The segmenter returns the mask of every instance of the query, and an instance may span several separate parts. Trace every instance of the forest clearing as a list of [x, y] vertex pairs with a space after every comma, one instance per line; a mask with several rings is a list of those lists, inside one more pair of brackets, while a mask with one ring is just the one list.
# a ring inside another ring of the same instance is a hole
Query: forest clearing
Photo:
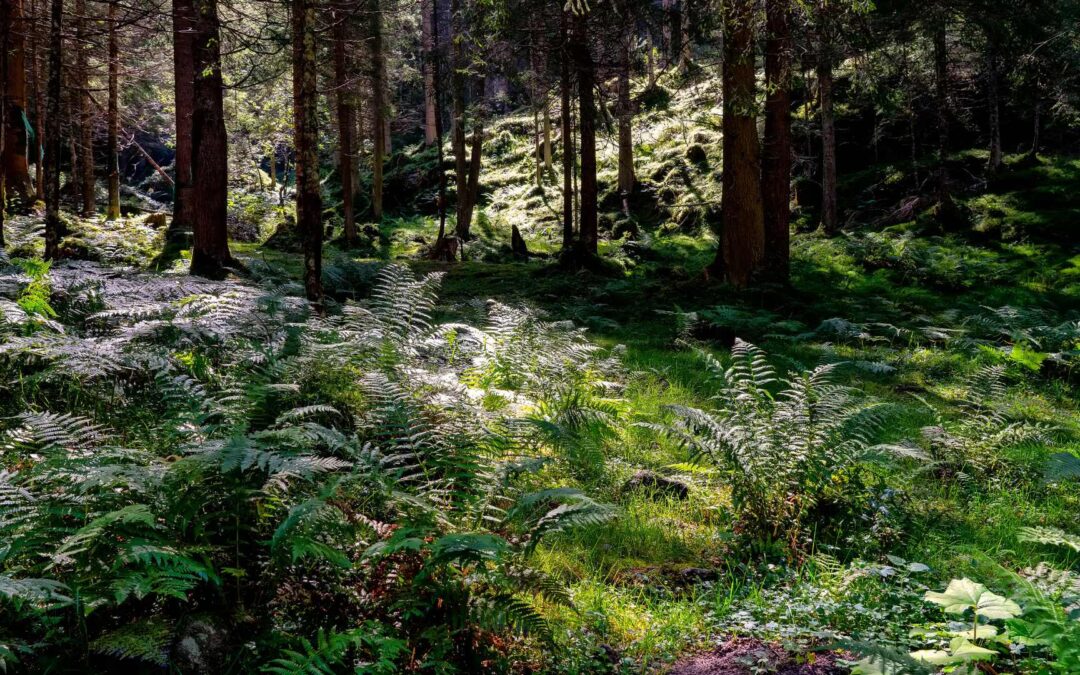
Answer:
[[1080, 675], [1080, 3], [1076, 0], [117, 0], [2, 0], [0, 37], [0, 673], [112, 674], [667, 673], [674, 675]]

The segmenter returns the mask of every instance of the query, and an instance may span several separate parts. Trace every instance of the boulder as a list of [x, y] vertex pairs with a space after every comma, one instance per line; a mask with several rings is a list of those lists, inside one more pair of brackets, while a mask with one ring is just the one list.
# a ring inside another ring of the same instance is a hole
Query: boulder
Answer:
[[686, 500], [689, 495], [689, 489], [686, 484], [674, 479], [668, 478], [650, 470], [638, 470], [623, 486], [623, 491], [638, 491], [658, 496], [680, 500]]

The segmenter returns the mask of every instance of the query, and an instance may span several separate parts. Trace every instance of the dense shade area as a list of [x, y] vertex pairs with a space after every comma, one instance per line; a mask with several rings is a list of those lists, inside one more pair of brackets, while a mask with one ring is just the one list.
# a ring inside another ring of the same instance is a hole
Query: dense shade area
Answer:
[[15, 673], [672, 673], [678, 675], [1080, 674], [1080, 5], [1074, 0], [812, 0], [420, 0], [4, 0], [0, 27], [0, 671]]

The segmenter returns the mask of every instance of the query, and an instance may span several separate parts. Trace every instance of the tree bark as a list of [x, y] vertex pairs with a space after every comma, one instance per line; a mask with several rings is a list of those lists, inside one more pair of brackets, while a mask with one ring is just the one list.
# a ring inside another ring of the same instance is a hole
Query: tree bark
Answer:
[[453, 117], [451, 133], [451, 144], [455, 162], [456, 219], [457, 225], [455, 229], [460, 229], [461, 222], [466, 219], [468, 196], [468, 161], [466, 153], [465, 105], [464, 21], [462, 4], [460, 0], [451, 0], [451, 19], [453, 51], [451, 57], [451, 94], [453, 110]]
[[307, 298], [321, 313], [323, 304], [322, 273], [322, 205], [320, 189], [318, 151], [318, 100], [316, 67], [317, 51], [315, 32], [315, 0], [292, 0], [293, 86], [293, 102], [296, 167], [297, 224], [303, 240], [304, 262], [304, 285]]
[[790, 182], [792, 159], [791, 90], [794, 45], [790, 27], [791, 8], [788, 0], [766, 0], [765, 78], [767, 90], [765, 104], [765, 131], [762, 159], [762, 188], [764, 212], [765, 252], [765, 271], [772, 280], [786, 282], [789, 276], [790, 242]]
[[371, 0], [371, 75], [372, 97], [372, 136], [373, 144], [372, 169], [372, 216], [377, 221], [381, 221], [383, 214], [383, 166], [387, 149], [386, 136], [385, 72], [382, 27], [382, 11], [379, 0]]
[[[464, 197], [461, 201], [455, 232], [457, 236], [463, 240], [468, 240], [471, 235], [471, 224], [479, 196], [479, 178], [481, 163], [484, 130], [483, 121], [483, 114], [478, 110], [473, 123], [471, 146], [466, 180]], [[484, 78], [480, 78], [475, 88], [478, 93], [476, 98], [482, 98], [484, 89]]]
[[762, 203], [760, 150], [756, 122], [754, 46], [754, 0], [724, 0], [723, 128], [722, 233], [717, 258], [710, 271], [725, 278], [738, 288], [748, 286], [764, 255], [764, 220]]
[[989, 123], [989, 147], [988, 170], [991, 175], [997, 173], [1002, 169], [1003, 161], [1000, 116], [1000, 88], [999, 59], [996, 43], [992, 36], [988, 36], [987, 53], [987, 84]]
[[436, 141], [435, 73], [431, 57], [433, 50], [434, 23], [437, 19], [436, 8], [438, 0], [421, 0], [422, 48], [424, 52], [423, 64], [424, 79], [425, 117], [425, 143], [432, 146]]
[[3, 163], [7, 189], [13, 189], [24, 201], [29, 201], [34, 191], [30, 178], [27, 157], [27, 136], [23, 118], [26, 106], [25, 59], [25, 37], [28, 25], [23, 10], [23, 0], [4, 0], [7, 16], [7, 36], [5, 88], [3, 103], [5, 109], [4, 143], [0, 159]]
[[949, 146], [948, 80], [947, 64], [948, 64], [946, 27], [943, 16], [933, 32], [933, 47], [935, 82], [935, 104], [937, 109], [938, 145], [937, 189], [939, 202], [945, 202], [949, 200], [948, 174], [946, 165]]
[[88, 61], [87, 10], [85, 0], [77, 0], [75, 10], [76, 19], [75, 56], [75, 85], [78, 91], [77, 98], [77, 107], [80, 165], [79, 169], [80, 183], [80, 191], [82, 199], [81, 214], [84, 218], [92, 216], [96, 210], [95, 172], [93, 146], [93, 113], [91, 108], [89, 86], [90, 77]]
[[348, 15], [339, 9], [333, 12], [334, 30], [334, 61], [339, 149], [338, 153], [342, 198], [342, 210], [344, 237], [345, 244], [349, 247], [356, 245], [358, 236], [355, 219], [354, 204], [353, 164], [355, 160], [353, 137], [355, 126], [355, 111], [353, 103], [353, 89], [349, 81], [347, 57], [347, 29]]
[[61, 118], [61, 96], [63, 37], [63, 0], [52, 0], [50, 13], [49, 52], [49, 70], [47, 88], [47, 103], [46, 156], [45, 160], [46, 174], [45, 202], [46, 206], [45, 229], [45, 258], [49, 260], [58, 259], [60, 254], [59, 242], [66, 233], [66, 229], [60, 217], [59, 207], [60, 197], [60, 168], [61, 146], [60, 130]]
[[220, 33], [216, 0], [194, 0], [194, 31], [192, 40], [194, 80], [193, 84], [194, 104], [191, 127], [192, 147], [193, 205], [194, 237], [190, 273], [211, 278], [223, 278], [235, 263], [229, 250], [227, 232], [227, 203], [228, 195], [227, 140], [223, 107], [223, 86], [220, 51]]
[[[6, 95], [8, 75], [8, 55], [10, 51], [9, 39], [11, 34], [9, 5], [3, 2], [0, 6], [0, 157], [2, 159], [6, 143], [7, 115]], [[0, 250], [4, 248], [5, 242], [4, 233], [7, 203], [5, 169], [4, 163], [0, 160]]]
[[45, 104], [41, 81], [42, 77], [39, 55], [42, 33], [40, 17], [38, 13], [36, 3], [31, 1], [31, 16], [34, 26], [30, 31], [31, 45], [31, 93], [34, 103], [35, 123], [34, 121], [35, 141], [32, 149], [35, 168], [34, 184], [35, 190], [35, 196], [38, 201], [44, 201], [44, 134]]
[[818, 59], [817, 67], [822, 145], [822, 164], [821, 179], [822, 191], [821, 220], [820, 225], [823, 232], [829, 235], [835, 234], [839, 230], [837, 188], [835, 119], [833, 105], [833, 82], [832, 59], [827, 48], [823, 47]]
[[[173, 241], [183, 233], [192, 232], [194, 225], [193, 209], [192, 140], [192, 121], [194, 110], [194, 9], [193, 0], [173, 0], [172, 7], [173, 18], [175, 129], [175, 177], [173, 215], [168, 238]], [[271, 164], [271, 177], [275, 175], [274, 168]]]
[[108, 200], [105, 220], [117, 220], [120, 216], [120, 189], [118, 158], [119, 112], [119, 51], [117, 18], [118, 0], [110, 0], [108, 22], [108, 89], [107, 136]]
[[633, 140], [632, 133], [633, 106], [631, 101], [630, 82], [633, 42], [636, 38], [629, 3], [623, 3], [623, 27], [619, 52], [618, 85], [618, 188], [622, 197], [623, 211], [626, 216], [630, 216], [629, 199], [635, 188], [636, 180], [634, 168]]
[[560, 87], [561, 103], [560, 118], [562, 142], [563, 206], [562, 212], [563, 224], [562, 251], [564, 255], [571, 255], [574, 241], [574, 192], [573, 185], [574, 153], [573, 130], [571, 112], [572, 88], [570, 59], [571, 61], [568, 27], [569, 19], [567, 10], [562, 10], [561, 15], [561, 30], [562, 50], [560, 61]]
[[430, 4], [432, 39], [429, 49], [429, 61], [431, 65], [433, 75], [432, 104], [434, 108], [434, 120], [435, 142], [437, 154], [438, 178], [439, 182], [438, 203], [439, 230], [436, 247], [440, 245], [445, 235], [446, 215], [446, 187], [447, 183], [444, 163], [443, 132], [441, 108], [440, 85], [441, 47], [439, 37], [438, 4], [437, 0], [432, 0]]
[[596, 256], [598, 251], [598, 199], [596, 148], [596, 106], [594, 96], [595, 68], [588, 42], [587, 13], [575, 14], [571, 40], [577, 76], [579, 109], [580, 157], [580, 183], [579, 250], [584, 256]]

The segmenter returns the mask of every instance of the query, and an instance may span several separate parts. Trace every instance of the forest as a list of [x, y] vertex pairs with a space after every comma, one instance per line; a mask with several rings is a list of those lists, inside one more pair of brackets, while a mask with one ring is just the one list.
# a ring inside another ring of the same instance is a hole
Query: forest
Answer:
[[427, 673], [754, 675], [1080, 675], [1080, 0], [0, 0], [0, 673], [364, 675]]

